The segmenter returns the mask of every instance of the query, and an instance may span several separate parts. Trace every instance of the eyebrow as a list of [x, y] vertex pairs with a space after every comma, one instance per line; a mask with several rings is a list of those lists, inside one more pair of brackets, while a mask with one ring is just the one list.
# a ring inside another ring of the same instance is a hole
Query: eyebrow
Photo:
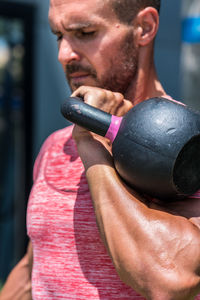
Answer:
[[[92, 26], [94, 26], [94, 24], [88, 22], [86, 23], [78, 23], [72, 24], [67, 27], [63, 26], [63, 27], [66, 32], [79, 31], [83, 29], [88, 28]], [[56, 35], [57, 34], [61, 33], [61, 31], [55, 29], [50, 26], [51, 30], [52, 33]]]

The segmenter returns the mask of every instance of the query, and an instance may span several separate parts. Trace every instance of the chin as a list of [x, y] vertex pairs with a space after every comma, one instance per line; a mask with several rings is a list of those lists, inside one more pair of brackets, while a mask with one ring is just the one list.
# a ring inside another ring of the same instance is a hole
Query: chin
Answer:
[[70, 87], [73, 92], [80, 87], [83, 86], [97, 87], [102, 88], [99, 83], [100, 82], [98, 82], [94, 80], [89, 80], [87, 81], [86, 81], [82, 82], [84, 81], [77, 82], [74, 84], [70, 84], [69, 82]]

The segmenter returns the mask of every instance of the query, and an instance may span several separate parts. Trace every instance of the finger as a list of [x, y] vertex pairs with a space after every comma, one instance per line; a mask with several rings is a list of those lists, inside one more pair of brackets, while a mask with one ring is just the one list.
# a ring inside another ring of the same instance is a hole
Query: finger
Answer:
[[71, 97], [79, 97], [81, 93], [82, 95], [82, 92], [81, 92], [83, 88], [82, 86], [80, 87], [74, 91], [71, 95]]
[[109, 96], [110, 113], [113, 114], [118, 115], [119, 112], [118, 111], [121, 107], [123, 104], [123, 100], [124, 98], [122, 94], [120, 93], [115, 92], [111, 92], [111, 94]]
[[73, 92], [71, 96], [74, 97], [81, 97], [84, 101], [86, 103], [90, 105], [101, 109], [103, 106], [106, 100], [106, 90], [95, 87], [82, 86], [77, 89], [77, 90]]
[[123, 99], [123, 101], [122, 101], [120, 106], [118, 108], [115, 114], [118, 116], [124, 116], [129, 110], [133, 108], [133, 106], [131, 102], [131, 101]]
[[95, 90], [89, 90], [85, 93], [84, 98], [84, 102], [92, 106], [96, 107], [100, 109], [104, 109], [103, 108], [105, 104], [106, 94], [104, 90], [97, 89]]
[[72, 93], [73, 98], [74, 97], [81, 97], [84, 101], [86, 103], [94, 107], [98, 108], [107, 112], [114, 115], [121, 116], [125, 114], [131, 107], [132, 109], [132, 105], [130, 101], [124, 99], [124, 96], [120, 93], [107, 90], [95, 87], [83, 86], [82, 86]]
[[82, 86], [80, 87], [71, 94], [71, 97], [80, 97], [84, 98], [86, 94], [86, 93], [91, 92], [96, 92], [92, 90], [95, 90], [93, 89], [97, 90], [97, 88], [90, 87], [86, 86]]
[[98, 107], [97, 102], [97, 98], [98, 100], [98, 102], [101, 95], [97, 88], [90, 87], [86, 86], [82, 86], [77, 89], [77, 90], [73, 92], [71, 96], [74, 97], [79, 97], [86, 103], [93, 106]]

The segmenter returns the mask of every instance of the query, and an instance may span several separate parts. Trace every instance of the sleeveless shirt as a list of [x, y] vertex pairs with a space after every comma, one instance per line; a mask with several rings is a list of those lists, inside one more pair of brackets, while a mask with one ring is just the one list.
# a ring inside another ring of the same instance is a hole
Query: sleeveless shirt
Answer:
[[75, 144], [71, 136], [72, 126], [71, 126], [54, 133], [46, 140], [36, 160], [34, 167], [34, 183], [30, 195], [27, 212], [27, 227], [28, 233], [33, 245], [33, 253], [32, 290], [33, 300], [81, 299], [90, 300], [103, 299], [101, 300], [127, 299], [144, 300], [144, 298], [135, 293], [132, 288], [125, 285], [120, 279], [116, 271], [101, 239], [96, 223], [95, 215], [82, 163], [78, 155]]
[[[27, 211], [27, 231], [33, 245], [33, 252], [32, 291], [33, 300], [55, 300], [62, 299], [95, 300], [99, 299], [104, 300], [125, 299], [141, 300], [145, 299], [123, 283], [120, 279], [116, 271], [101, 239], [99, 233], [96, 223], [95, 215], [82, 163], [78, 155], [75, 143], [72, 138], [72, 126], [70, 126], [55, 132], [49, 136], [43, 145], [35, 163], [33, 175], [34, 183], [30, 194]], [[195, 299], [200, 300], [200, 296]]]

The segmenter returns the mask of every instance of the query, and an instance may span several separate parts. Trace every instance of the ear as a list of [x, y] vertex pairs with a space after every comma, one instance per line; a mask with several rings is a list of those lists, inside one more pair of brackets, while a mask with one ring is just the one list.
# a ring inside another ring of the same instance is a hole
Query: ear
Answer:
[[135, 33], [137, 40], [139, 46], [145, 46], [147, 45], [153, 41], [157, 33], [159, 25], [159, 16], [158, 12], [155, 8], [151, 7], [146, 7], [146, 8], [140, 11], [137, 15], [134, 21]]

